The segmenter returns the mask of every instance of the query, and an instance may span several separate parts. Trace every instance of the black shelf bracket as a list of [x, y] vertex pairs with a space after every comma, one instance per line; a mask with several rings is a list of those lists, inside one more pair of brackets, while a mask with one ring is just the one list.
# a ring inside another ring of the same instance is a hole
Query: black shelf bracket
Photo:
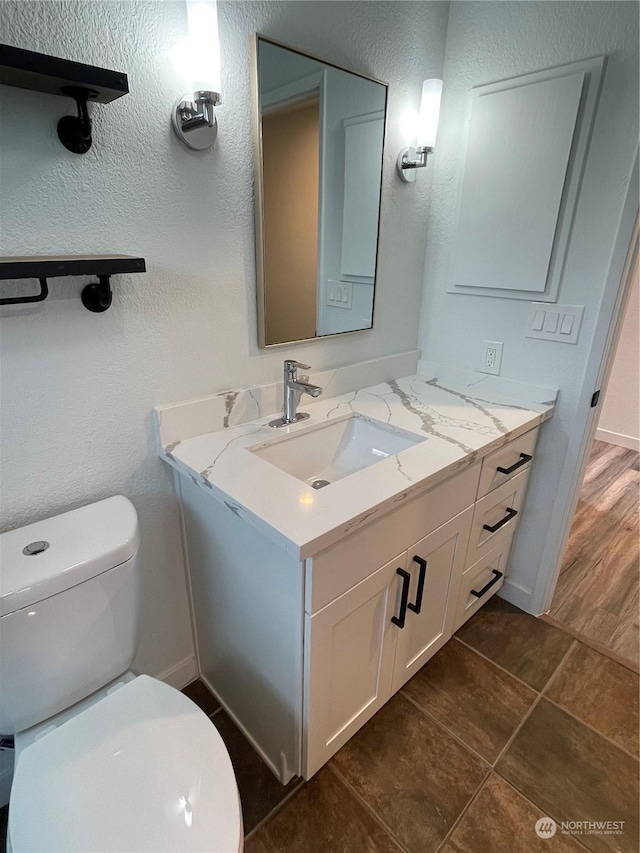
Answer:
[[126, 74], [11, 46], [0, 44], [0, 84], [73, 98], [77, 106], [77, 116], [63, 116], [58, 123], [57, 130], [59, 139], [68, 150], [80, 154], [86, 153], [92, 146], [91, 123], [87, 102], [108, 103], [128, 93], [128, 80]]
[[57, 123], [57, 135], [64, 146], [73, 153], [84, 154], [92, 147], [92, 124], [88, 108], [88, 99], [96, 94], [92, 92], [78, 87], [64, 87], [63, 92], [71, 97], [76, 101], [77, 109], [77, 116], [64, 116]]
[[85, 286], [81, 293], [81, 300], [84, 306], [90, 311], [97, 313], [101, 313], [107, 310], [111, 306], [112, 300], [112, 291], [110, 285], [110, 275], [102, 275], [98, 277], [98, 282], [90, 283]]
[[81, 301], [86, 309], [95, 313], [102, 313], [111, 306], [113, 297], [110, 281], [112, 274], [146, 272], [146, 264], [144, 258], [121, 255], [103, 256], [33, 257], [10, 257], [0, 258], [0, 280], [38, 278], [40, 285], [40, 293], [30, 296], [0, 298], [0, 306], [40, 302], [46, 299], [49, 292], [46, 278], [79, 275], [95, 275], [99, 280], [86, 284], [81, 293]]

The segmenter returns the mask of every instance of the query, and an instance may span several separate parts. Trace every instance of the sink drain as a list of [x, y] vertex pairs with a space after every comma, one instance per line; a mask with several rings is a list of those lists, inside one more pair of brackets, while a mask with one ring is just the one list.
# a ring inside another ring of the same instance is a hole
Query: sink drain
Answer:
[[330, 484], [330, 481], [329, 481], [325, 479], [316, 479], [318, 480], [314, 480], [311, 484], [311, 487], [317, 490], [322, 488]]

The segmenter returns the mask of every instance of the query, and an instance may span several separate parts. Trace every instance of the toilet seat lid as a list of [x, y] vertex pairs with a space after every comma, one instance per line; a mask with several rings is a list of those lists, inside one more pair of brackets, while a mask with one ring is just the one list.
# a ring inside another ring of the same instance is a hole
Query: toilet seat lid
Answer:
[[190, 700], [174, 688], [147, 676], [139, 676], [27, 747], [19, 756], [11, 793], [9, 823], [11, 847], [17, 853], [24, 851], [155, 851], [237, 851], [242, 849], [242, 822], [238, 791], [230, 759], [219, 733], [204, 713]]

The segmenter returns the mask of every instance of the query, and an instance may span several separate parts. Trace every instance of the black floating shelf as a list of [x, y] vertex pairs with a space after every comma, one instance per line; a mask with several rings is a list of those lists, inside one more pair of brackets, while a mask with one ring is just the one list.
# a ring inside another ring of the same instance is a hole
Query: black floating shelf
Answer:
[[86, 153], [91, 146], [91, 123], [86, 102], [108, 103], [129, 92], [127, 74], [31, 51], [0, 43], [0, 84], [74, 98], [79, 115], [63, 117], [58, 124], [58, 135], [63, 144], [74, 153]]
[[82, 255], [77, 256], [17, 256], [0, 258], [0, 280], [11, 280], [37, 278], [40, 283], [40, 293], [31, 296], [0, 298], [0, 305], [32, 303], [42, 301], [48, 296], [47, 278], [81, 275], [95, 275], [99, 280], [88, 284], [82, 289], [81, 297], [83, 304], [88, 310], [99, 313], [109, 309], [112, 299], [110, 278], [113, 274], [146, 272], [146, 266], [144, 258], [122, 255]]
[[128, 93], [128, 80], [126, 74], [2, 44], [0, 48], [0, 84], [58, 95], [68, 95], [68, 87], [76, 87], [87, 90], [89, 100], [100, 103], [108, 103]]
[[0, 280], [47, 277], [55, 277], [92, 274], [99, 275], [108, 275], [124, 273], [146, 272], [146, 267], [144, 258], [122, 255], [80, 255], [76, 256], [28, 256], [0, 257]]

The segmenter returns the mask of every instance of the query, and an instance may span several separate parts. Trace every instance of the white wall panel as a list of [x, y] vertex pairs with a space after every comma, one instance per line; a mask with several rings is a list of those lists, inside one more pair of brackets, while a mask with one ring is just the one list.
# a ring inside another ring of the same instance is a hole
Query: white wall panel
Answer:
[[541, 292], [545, 289], [584, 76], [580, 73], [523, 85], [516, 79], [512, 81], [513, 87], [477, 94], [473, 102], [457, 237], [454, 252], [453, 285]]

